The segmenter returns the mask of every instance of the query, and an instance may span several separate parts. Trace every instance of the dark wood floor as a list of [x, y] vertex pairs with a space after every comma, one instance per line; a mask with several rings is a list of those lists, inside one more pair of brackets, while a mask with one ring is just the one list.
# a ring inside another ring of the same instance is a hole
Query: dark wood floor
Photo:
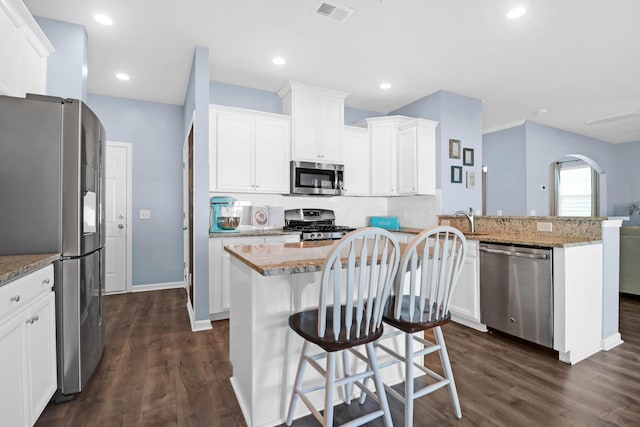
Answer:
[[[185, 293], [181, 289], [117, 295], [106, 297], [107, 346], [98, 370], [83, 393], [70, 402], [48, 405], [36, 426], [83, 426], [92, 425], [115, 426], [243, 426], [244, 421], [229, 382], [232, 368], [228, 360], [228, 321], [215, 322], [212, 331], [191, 333], [185, 306]], [[453, 323], [447, 324], [444, 329], [462, 406], [463, 420], [456, 420], [446, 389], [417, 400], [415, 411], [415, 426], [640, 426], [640, 299], [621, 297], [620, 329], [625, 343], [609, 352], [602, 352], [574, 366], [559, 362], [554, 354], [498, 335], [481, 333]], [[335, 422], [341, 422], [364, 409], [357, 404], [337, 406]], [[395, 426], [403, 424], [402, 406], [390, 398]], [[309, 417], [295, 421], [294, 426], [318, 426], [315, 420]], [[370, 425], [383, 425], [379, 420]]]

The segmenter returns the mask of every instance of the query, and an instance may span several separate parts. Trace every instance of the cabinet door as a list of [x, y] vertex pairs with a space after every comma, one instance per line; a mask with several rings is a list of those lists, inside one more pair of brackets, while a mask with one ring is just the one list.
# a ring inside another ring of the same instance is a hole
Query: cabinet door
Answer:
[[468, 254], [466, 259], [458, 282], [454, 291], [450, 305], [450, 309], [451, 313], [464, 317], [472, 321], [480, 322], [479, 281], [478, 241], [467, 241], [468, 245]]
[[30, 376], [30, 387], [31, 421], [33, 425], [46, 406], [57, 387], [56, 360], [55, 302], [54, 293], [51, 292], [29, 311], [26, 322], [26, 333], [28, 361]]
[[398, 135], [398, 194], [414, 194], [417, 190], [417, 140], [418, 132], [415, 126], [410, 128], [401, 130]]
[[290, 168], [289, 164], [290, 150], [290, 125], [288, 121], [273, 120], [257, 118], [255, 121], [255, 190], [259, 192], [280, 194], [289, 192], [289, 184]]
[[343, 100], [331, 97], [320, 97], [319, 102], [319, 125], [318, 129], [319, 135], [319, 158], [324, 162], [343, 163], [342, 150], [342, 137], [344, 118], [344, 104]]
[[395, 165], [397, 161], [396, 150], [396, 129], [393, 125], [387, 124], [382, 125], [378, 125], [370, 127], [371, 149], [371, 193], [374, 195], [396, 195], [395, 181], [394, 176], [396, 172]]
[[25, 320], [23, 315], [19, 314], [7, 322], [3, 319], [0, 328], [0, 411], [2, 415], [1, 424], [9, 426], [29, 426], [28, 401], [26, 370], [25, 364], [27, 359], [25, 349], [23, 345], [25, 329], [23, 324]]
[[292, 113], [293, 125], [293, 156], [294, 160], [299, 160], [316, 161], [320, 160], [318, 149], [318, 136], [319, 118], [318, 107], [319, 99], [318, 95], [301, 91], [297, 91], [294, 96], [294, 108]]
[[216, 131], [216, 161], [217, 191], [254, 191], [253, 161], [254, 119], [251, 117], [225, 113], [218, 113]]
[[370, 171], [371, 171], [369, 138], [368, 130], [364, 128], [345, 127], [343, 135], [343, 149], [345, 169], [344, 171], [345, 195], [353, 195], [366, 196], [370, 195]]

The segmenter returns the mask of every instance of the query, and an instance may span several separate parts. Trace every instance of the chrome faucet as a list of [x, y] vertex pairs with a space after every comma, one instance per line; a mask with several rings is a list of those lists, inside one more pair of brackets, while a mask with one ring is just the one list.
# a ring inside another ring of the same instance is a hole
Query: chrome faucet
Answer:
[[471, 206], [468, 213], [464, 211], [457, 211], [452, 215], [455, 217], [462, 215], [464, 215], [468, 220], [470, 224], [470, 231], [471, 233], [475, 233], [475, 227], [473, 209]]

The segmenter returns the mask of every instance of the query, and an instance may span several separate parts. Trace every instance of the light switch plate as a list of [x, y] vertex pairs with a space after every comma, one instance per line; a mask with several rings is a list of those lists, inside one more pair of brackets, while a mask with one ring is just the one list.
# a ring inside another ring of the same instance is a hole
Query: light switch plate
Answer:
[[550, 222], [537, 222], [537, 231], [542, 232], [552, 232], [552, 223]]
[[150, 219], [151, 217], [151, 211], [149, 210], [140, 210], [139, 213], [139, 218], [142, 219]]

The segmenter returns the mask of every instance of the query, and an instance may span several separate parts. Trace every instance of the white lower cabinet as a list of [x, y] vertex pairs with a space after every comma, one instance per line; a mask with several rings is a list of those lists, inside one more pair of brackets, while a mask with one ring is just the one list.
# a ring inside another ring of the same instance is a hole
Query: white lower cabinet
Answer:
[[485, 325], [480, 323], [480, 294], [479, 271], [480, 266], [479, 259], [479, 242], [474, 240], [467, 240], [468, 252], [459, 280], [453, 294], [450, 309], [452, 320], [483, 332], [487, 330]]
[[34, 424], [53, 395], [57, 387], [55, 319], [55, 299], [52, 291], [53, 279], [53, 267], [49, 266], [18, 279], [0, 288], [0, 411], [3, 425], [14, 426], [30, 426]]
[[209, 254], [210, 258], [209, 267], [209, 277], [210, 287], [209, 291], [210, 305], [210, 314], [212, 320], [219, 320], [229, 317], [230, 301], [230, 290], [229, 285], [231, 281], [230, 272], [230, 256], [228, 252], [224, 251], [225, 246], [257, 245], [262, 244], [299, 242], [299, 234], [291, 234], [289, 235], [261, 236], [233, 237], [215, 237], [209, 239]]

